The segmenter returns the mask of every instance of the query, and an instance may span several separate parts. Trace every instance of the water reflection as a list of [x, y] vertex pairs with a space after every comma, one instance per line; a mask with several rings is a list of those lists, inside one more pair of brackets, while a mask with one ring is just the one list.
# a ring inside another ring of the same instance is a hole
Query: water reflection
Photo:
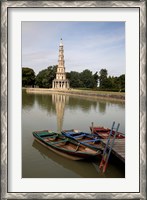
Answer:
[[97, 107], [97, 102], [95, 101], [91, 101], [85, 98], [83, 101], [83, 99], [78, 97], [70, 96], [68, 107], [72, 110], [80, 108], [78, 109], [82, 109], [82, 111], [86, 112], [90, 110], [92, 107], [95, 108]]
[[[23, 90], [22, 107], [24, 109], [29, 109], [33, 107], [35, 103], [36, 101], [36, 103], [40, 109], [46, 111], [50, 116], [52, 113], [52, 116], [55, 115], [57, 120], [56, 129], [59, 133], [63, 129], [63, 125], [65, 116], [64, 117], [65, 110], [69, 109], [69, 111], [74, 111], [78, 110], [86, 114], [90, 113], [93, 110], [96, 114], [97, 112], [97, 116], [103, 115], [107, 115], [108, 110], [112, 110], [112, 109], [116, 112], [122, 110], [122, 112], [123, 112], [125, 108], [125, 104], [121, 102], [115, 101], [111, 101], [93, 98], [91, 97], [85, 97], [81, 96], [79, 97], [72, 95], [71, 96], [64, 94], [53, 93], [47, 94], [29, 94], [31, 93], [26, 94]], [[113, 115], [111, 111], [109, 114]]]
[[63, 124], [64, 116], [65, 104], [68, 104], [69, 100], [69, 96], [60, 94], [52, 94], [52, 102], [55, 106], [56, 110], [57, 124], [57, 131], [60, 132], [61, 132]]
[[26, 91], [25, 93], [25, 90], [22, 90], [22, 98], [23, 96], [22, 101], [22, 109], [29, 110], [32, 108], [33, 108], [33, 107], [35, 103], [35, 98], [34, 94], [29, 94], [25, 95]]
[[55, 113], [56, 111], [55, 106], [56, 105], [52, 104], [52, 96], [50, 95], [39, 94], [35, 94], [35, 99], [39, 107], [43, 110], [47, 111], [49, 113]]
[[55, 113], [57, 109], [56, 108], [56, 104], [60, 103], [63, 104], [63, 108], [67, 103], [67, 108], [70, 108], [71, 110], [78, 109], [78, 108], [84, 110], [82, 111], [86, 112], [92, 109], [92, 108], [95, 109], [98, 107], [98, 111], [101, 113], [105, 113], [107, 107], [117, 106], [119, 109], [123, 109], [124, 111], [125, 106], [124, 102], [112, 100], [101, 99], [90, 97], [86, 97], [80, 96], [80, 97], [72, 95], [70, 96], [63, 94], [54, 93], [50, 94], [35, 94], [27, 93], [27, 96], [25, 91], [23, 91], [22, 97], [23, 95], [22, 102], [23, 108], [26, 107], [31, 107], [35, 103], [35, 99], [36, 101], [40, 107], [48, 111], [48, 112], [52, 112]]
[[[36, 141], [34, 140], [32, 144], [32, 147], [39, 151], [40, 155], [44, 158], [42, 159], [46, 159], [46, 158], [51, 160], [58, 165], [62, 166], [63, 168], [67, 169], [73, 173], [73, 172], [79, 176], [79, 178], [105, 178], [107, 175], [107, 178], [112, 176], [111, 173], [107, 172], [105, 174], [100, 171], [98, 167], [100, 162], [100, 158], [92, 158], [94, 159], [76, 161], [70, 160], [59, 155], [55, 153], [48, 149], [47, 149]], [[110, 167], [109, 169], [111, 169], [111, 164]], [[70, 174], [69, 177], [70, 178], [71, 178]], [[117, 175], [117, 172], [116, 173]]]
[[104, 114], [106, 110], [106, 103], [104, 102], [98, 102], [98, 106], [99, 112]]
[[[115, 170], [115, 177], [124, 177], [124, 172], [119, 170], [119, 169], [114, 167], [114, 163], [109, 163], [109, 166], [107, 171], [105, 172], [107, 173], [101, 173], [103, 172], [99, 170], [100, 158], [96, 158], [96, 157], [92, 159], [86, 160], [74, 161], [63, 157], [57, 154], [46, 148], [34, 140], [32, 144], [32, 147], [39, 151], [40, 155], [44, 158], [42, 159], [47, 159], [52, 160], [52, 162], [57, 164], [64, 168], [65, 169], [67, 169], [73, 173], [74, 172], [80, 178], [109, 178], [113, 177], [114, 179], [114, 172], [112, 173], [113, 170]], [[67, 175], [66, 178], [72, 178], [70, 174], [69, 177]], [[59, 176], [62, 177], [62, 174]], [[64, 176], [63, 174], [63, 178], [65, 178]], [[118, 165], [120, 168], [119, 164]], [[57, 169], [52, 169], [55, 170]], [[51, 178], [51, 175], [50, 176]]]
[[[90, 161], [89, 164], [86, 160], [76, 161], [70, 160], [59, 155], [44, 147], [36, 141], [34, 140], [32, 147], [33, 147], [39, 151], [41, 156], [45, 159], [46, 157], [61, 166], [69, 170], [74, 171], [74, 173], [78, 174], [80, 178], [81, 177], [97, 177], [97, 171], [94, 169], [90, 169], [93, 168], [93, 167]], [[86, 172], [90, 172], [90, 174], [88, 173]], [[84, 171], [83, 169], [84, 166]]]

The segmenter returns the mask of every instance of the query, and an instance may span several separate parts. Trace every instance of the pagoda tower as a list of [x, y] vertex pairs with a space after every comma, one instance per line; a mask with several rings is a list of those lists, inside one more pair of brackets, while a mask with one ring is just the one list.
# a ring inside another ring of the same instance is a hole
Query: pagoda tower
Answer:
[[64, 67], [65, 62], [64, 59], [64, 51], [63, 46], [62, 39], [61, 37], [59, 48], [59, 54], [58, 65], [56, 74], [56, 78], [53, 80], [52, 84], [52, 88], [55, 89], [69, 89], [70, 85], [69, 87], [69, 80], [67, 79], [66, 78], [65, 65]]

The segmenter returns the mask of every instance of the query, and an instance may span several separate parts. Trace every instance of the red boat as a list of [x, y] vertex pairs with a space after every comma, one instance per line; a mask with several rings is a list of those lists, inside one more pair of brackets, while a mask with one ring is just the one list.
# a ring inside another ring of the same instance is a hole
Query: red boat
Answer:
[[[110, 133], [111, 129], [102, 127], [90, 127], [91, 132], [98, 135], [99, 137], [103, 139], [107, 139]], [[126, 136], [122, 133], [118, 132], [116, 136], [116, 139], [124, 139], [125, 137]], [[113, 137], [115, 133], [115, 132], [113, 129], [111, 136], [112, 139]]]

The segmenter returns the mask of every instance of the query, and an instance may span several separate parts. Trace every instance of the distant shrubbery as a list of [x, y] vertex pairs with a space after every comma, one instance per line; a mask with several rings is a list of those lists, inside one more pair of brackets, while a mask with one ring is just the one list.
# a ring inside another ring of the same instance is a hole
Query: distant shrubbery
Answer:
[[[91, 89], [103, 91], [114, 91], [125, 92], [125, 76], [124, 74], [118, 77], [110, 76], [108, 76], [108, 73], [106, 69], [101, 69], [98, 74], [98, 72], [93, 73], [93, 72], [88, 69], [86, 69], [81, 72], [72, 71], [67, 73], [67, 79], [69, 79], [70, 83], [70, 87], [72, 88]], [[46, 69], [42, 70], [35, 76], [33, 69], [29, 68], [22, 68], [22, 86], [25, 87], [30, 86], [34, 87], [34, 85], [41, 88], [51, 88], [52, 86], [52, 82], [53, 80], [56, 76], [57, 65], [53, 66], [50, 66]]]

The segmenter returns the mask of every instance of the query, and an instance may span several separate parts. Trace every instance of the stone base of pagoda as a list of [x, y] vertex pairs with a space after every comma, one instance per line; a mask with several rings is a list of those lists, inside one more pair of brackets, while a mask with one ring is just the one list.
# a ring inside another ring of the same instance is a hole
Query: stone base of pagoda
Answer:
[[68, 79], [62, 80], [54, 79], [52, 83], [52, 89], [69, 89], [70, 88], [69, 81]]

